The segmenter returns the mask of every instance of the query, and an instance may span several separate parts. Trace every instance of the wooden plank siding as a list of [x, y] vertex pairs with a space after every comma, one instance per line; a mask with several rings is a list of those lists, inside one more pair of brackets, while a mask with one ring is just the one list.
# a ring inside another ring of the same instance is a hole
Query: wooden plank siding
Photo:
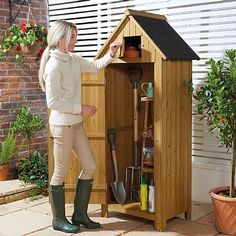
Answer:
[[[162, 106], [162, 114], [165, 114], [166, 124], [163, 130], [161, 139], [165, 146], [161, 148], [165, 151], [165, 164], [160, 167], [161, 169], [165, 168], [166, 185], [165, 190], [163, 189], [166, 193], [166, 198], [168, 202], [166, 206], [166, 217], [168, 219], [182, 212], [190, 212], [189, 204], [191, 204], [190, 197], [187, 197], [191, 191], [191, 137], [189, 134], [191, 130], [191, 118], [189, 114], [189, 108], [191, 105], [191, 95], [186, 90], [183, 82], [191, 80], [192, 77], [190, 73], [191, 67], [191, 63], [183, 60], [173, 61], [162, 61], [163, 75], [163, 79], [165, 86], [163, 88], [166, 100], [162, 102], [164, 109]], [[184, 201], [181, 199], [188, 199], [188, 201]], [[162, 124], [165, 123], [163, 120]]]

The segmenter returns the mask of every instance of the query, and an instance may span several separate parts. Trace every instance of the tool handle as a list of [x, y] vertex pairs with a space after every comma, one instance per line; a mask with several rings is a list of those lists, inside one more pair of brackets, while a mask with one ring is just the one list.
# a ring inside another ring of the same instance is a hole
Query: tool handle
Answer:
[[133, 110], [134, 114], [134, 141], [137, 142], [138, 140], [138, 89], [134, 89], [134, 112]]
[[118, 182], [118, 169], [117, 165], [116, 152], [114, 151], [112, 151], [112, 157], [113, 165], [115, 173], [115, 182]]
[[118, 182], [118, 169], [117, 165], [116, 150], [115, 144], [116, 136], [116, 130], [114, 129], [108, 129], [108, 141], [109, 141], [112, 153], [112, 160], [115, 173], [115, 182]]
[[138, 167], [139, 152], [138, 148], [139, 150], [138, 141], [135, 141], [134, 144], [134, 166], [137, 167]]
[[115, 145], [116, 135], [116, 130], [114, 129], [108, 129], [108, 140], [110, 144], [111, 150], [111, 151], [115, 151], [116, 149]]

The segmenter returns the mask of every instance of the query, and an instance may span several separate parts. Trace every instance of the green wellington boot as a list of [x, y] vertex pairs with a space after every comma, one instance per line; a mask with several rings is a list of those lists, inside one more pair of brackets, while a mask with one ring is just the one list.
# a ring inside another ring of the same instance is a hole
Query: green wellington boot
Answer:
[[77, 233], [80, 231], [80, 227], [72, 224], [66, 219], [65, 212], [65, 202], [64, 189], [64, 185], [55, 186], [51, 185], [49, 187], [49, 197], [51, 205], [52, 212], [53, 214], [53, 218], [52, 225], [55, 231], [56, 230], [61, 231], [67, 233]]
[[90, 219], [87, 214], [87, 210], [91, 192], [93, 179], [86, 180], [80, 179], [78, 179], [78, 180], [75, 193], [74, 206], [74, 212], [72, 216], [72, 223], [79, 226], [80, 224], [87, 228], [92, 229], [99, 228], [101, 227], [100, 223], [95, 222]]

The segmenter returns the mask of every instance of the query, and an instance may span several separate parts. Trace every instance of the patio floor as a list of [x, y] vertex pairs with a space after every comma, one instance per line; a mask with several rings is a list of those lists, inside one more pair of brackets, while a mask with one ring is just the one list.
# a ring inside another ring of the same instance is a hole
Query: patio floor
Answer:
[[[214, 226], [213, 219], [212, 208], [211, 204], [200, 203], [198, 202], [193, 202], [192, 214], [192, 218], [189, 222], [185, 220], [182, 215], [168, 221], [167, 226], [167, 230], [164, 232], [158, 232], [154, 230], [152, 222], [138, 218], [136, 218], [115, 212], [109, 212], [109, 217], [107, 218], [100, 217], [100, 205], [89, 205], [89, 214], [92, 219], [101, 223], [102, 224], [102, 228], [98, 230], [89, 230], [81, 227], [81, 232], [73, 235], [78, 235], [84, 236], [93, 235], [112, 236], [125, 235], [129, 236], [136, 235], [134, 236], [143, 235], [158, 235], [174, 236], [183, 235], [224, 235], [217, 232]], [[38, 236], [48, 236], [71, 235], [73, 234], [66, 234], [52, 229], [51, 224], [52, 216], [50, 206], [48, 202], [48, 197], [41, 197], [38, 199], [33, 201], [28, 198], [0, 205], [0, 236], [21, 236], [25, 235]], [[73, 204], [66, 204], [66, 215], [70, 221], [73, 210]], [[0, 181], [0, 192], [2, 195], [3, 186]], [[13, 187], [14, 183], [11, 186], [11, 192]], [[19, 185], [19, 182], [14, 184]]]

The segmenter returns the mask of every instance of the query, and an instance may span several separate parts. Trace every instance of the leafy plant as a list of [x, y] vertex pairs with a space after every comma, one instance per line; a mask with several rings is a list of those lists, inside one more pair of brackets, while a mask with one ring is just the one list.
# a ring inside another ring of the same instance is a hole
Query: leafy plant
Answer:
[[28, 143], [28, 152], [30, 156], [31, 149], [31, 145], [32, 139], [37, 132], [41, 130], [45, 127], [45, 123], [41, 117], [39, 115], [35, 114], [32, 113], [30, 108], [25, 106], [23, 106], [19, 111], [19, 112], [16, 116], [15, 120], [12, 124], [11, 129], [13, 132], [19, 133], [25, 137], [27, 139]]
[[18, 167], [19, 175], [18, 173], [19, 180], [20, 180], [27, 184], [35, 184], [38, 190], [45, 190], [48, 186], [48, 163], [46, 155], [41, 154], [39, 151], [35, 151], [31, 153], [30, 152], [30, 156], [26, 158], [20, 160]]
[[13, 24], [7, 31], [7, 36], [2, 39], [2, 43], [0, 46], [0, 61], [6, 56], [9, 51], [14, 50], [17, 52], [15, 57], [17, 61], [18, 62], [22, 63], [23, 61], [23, 57], [21, 52], [23, 48], [30, 47], [36, 44], [40, 44], [40, 48], [36, 56], [36, 60], [40, 59], [44, 49], [46, 48], [47, 44], [47, 32], [46, 27], [31, 23], [25, 23], [25, 22], [20, 25]]
[[206, 77], [203, 85], [197, 90], [193, 96], [198, 102], [197, 106], [199, 115], [201, 113], [201, 119], [206, 118], [206, 124], [208, 125], [211, 132], [215, 131], [217, 135], [218, 140], [229, 150], [231, 150], [231, 169], [230, 192], [230, 197], [235, 197], [235, 180], [236, 148], [236, 49], [230, 49], [225, 51], [225, 58], [222, 60], [216, 61], [212, 59], [209, 60], [205, 63], [210, 67]]
[[13, 134], [13, 132], [9, 131], [7, 135], [5, 140], [1, 143], [0, 150], [0, 165], [5, 165], [9, 163], [11, 159], [13, 159], [15, 155], [17, 155], [20, 150], [21, 150], [22, 146], [23, 145], [18, 145], [16, 140]]

